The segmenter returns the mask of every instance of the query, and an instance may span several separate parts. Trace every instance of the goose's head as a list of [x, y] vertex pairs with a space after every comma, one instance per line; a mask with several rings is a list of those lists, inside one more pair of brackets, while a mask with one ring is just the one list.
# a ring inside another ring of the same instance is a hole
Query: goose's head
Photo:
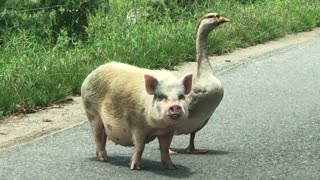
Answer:
[[197, 27], [197, 31], [200, 27], [202, 31], [205, 31], [209, 32], [221, 24], [226, 23], [224, 22], [229, 22], [230, 20], [221, 16], [217, 13], [208, 13], [202, 17], [198, 23]]

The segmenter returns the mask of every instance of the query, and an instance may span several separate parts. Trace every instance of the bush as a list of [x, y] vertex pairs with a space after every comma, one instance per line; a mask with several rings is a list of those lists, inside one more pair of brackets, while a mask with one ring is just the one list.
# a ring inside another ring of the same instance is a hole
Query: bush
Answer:
[[[0, 22], [6, 26], [0, 26], [0, 34], [2, 41], [0, 48], [0, 111], [4, 113], [18, 111], [22, 109], [32, 109], [38, 106], [46, 106], [71, 94], [78, 94], [83, 80], [88, 74], [99, 65], [109, 61], [119, 61], [147, 68], [164, 68], [171, 69], [176, 65], [186, 60], [194, 59], [195, 53], [195, 26], [197, 19], [208, 12], [217, 12], [233, 21], [218, 28], [210, 34], [209, 47], [211, 53], [220, 53], [239, 47], [245, 47], [280, 37], [286, 34], [309, 30], [317, 25], [320, 21], [320, 11], [319, 0], [261, 0], [251, 1], [227, 0], [203, 1], [181, 0], [174, 1], [153, 2], [149, 0], [135, 1], [116, 0], [110, 1], [110, 8], [106, 11], [104, 3], [109, 3], [105, 0], [93, 1], [76, 0], [62, 1], [22, 1], [14, 0], [6, 1], [2, 0], [0, 6]], [[84, 7], [86, 7], [79, 11], [86, 13], [85, 23], [79, 21], [79, 14], [67, 20], [74, 23], [61, 22], [57, 18], [67, 11], [75, 12]], [[127, 20], [127, 12], [138, 9], [149, 14], [138, 19], [134, 22]], [[93, 6], [95, 10], [90, 10], [89, 4]], [[80, 29], [75, 28], [81, 23]], [[95, 4], [89, 2], [100, 2]], [[43, 8], [49, 6], [54, 8]]]
[[[4, 43], [6, 39], [10, 37], [12, 32], [17, 33], [21, 31], [27, 31], [31, 30], [36, 36], [45, 39], [49, 42], [57, 43], [60, 36], [68, 37], [70, 45], [74, 41], [80, 40], [85, 41], [87, 37], [87, 34], [85, 30], [88, 24], [88, 18], [89, 14], [95, 14], [96, 10], [101, 10], [106, 11], [108, 7], [108, 0], [51, 0], [23, 1], [22, 5], [20, 0], [13, 0], [11, 1], [3, 1], [0, 5], [0, 39], [1, 39], [0, 43]], [[9, 31], [7, 38], [3, 36]]]

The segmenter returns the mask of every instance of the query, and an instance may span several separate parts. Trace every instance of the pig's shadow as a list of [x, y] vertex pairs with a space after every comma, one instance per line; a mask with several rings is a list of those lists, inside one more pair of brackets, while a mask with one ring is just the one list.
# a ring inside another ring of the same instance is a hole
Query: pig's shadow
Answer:
[[[226, 155], [230, 153], [231, 152], [219, 150], [208, 150], [208, 152], [203, 154], [206, 155]], [[185, 150], [187, 149], [177, 148], [172, 148], [172, 150], [173, 150], [179, 154], [188, 154], [193, 155], [189, 153]], [[201, 156], [201, 154], [197, 154], [200, 156]], [[195, 153], [194, 155], [196, 155]]]
[[[192, 175], [193, 174], [188, 167], [186, 167], [180, 164], [174, 164], [179, 168], [175, 170], [168, 170], [163, 167], [161, 161], [157, 161], [151, 160], [144, 158], [142, 158], [141, 163], [142, 172], [145, 171], [151, 172], [160, 175], [167, 176], [173, 178], [186, 178]], [[115, 166], [119, 166], [124, 167], [129, 171], [129, 164], [131, 157], [125, 156], [110, 156], [109, 158], [108, 156], [108, 161], [104, 163], [110, 164]], [[90, 158], [91, 160], [98, 161], [96, 158]]]

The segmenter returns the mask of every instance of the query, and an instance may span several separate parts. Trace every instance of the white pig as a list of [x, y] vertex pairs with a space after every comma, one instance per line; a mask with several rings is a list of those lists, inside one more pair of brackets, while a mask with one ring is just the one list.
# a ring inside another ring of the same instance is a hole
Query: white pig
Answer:
[[115, 62], [110, 62], [99, 67], [87, 76], [81, 87], [81, 94], [84, 106], [93, 134], [96, 146], [96, 154], [98, 159], [105, 162], [108, 158], [105, 148], [107, 137], [117, 144], [125, 146], [134, 146], [134, 151], [130, 165], [130, 170], [141, 169], [140, 160], [146, 143], [158, 138], [160, 146], [161, 160], [166, 169], [176, 169], [176, 167], [172, 162], [168, 152], [175, 130], [177, 124], [182, 122], [188, 118], [188, 106], [184, 96], [190, 93], [192, 86], [192, 74], [187, 75], [180, 80], [168, 71], [164, 70], [152, 70], [144, 69], [129, 65]]

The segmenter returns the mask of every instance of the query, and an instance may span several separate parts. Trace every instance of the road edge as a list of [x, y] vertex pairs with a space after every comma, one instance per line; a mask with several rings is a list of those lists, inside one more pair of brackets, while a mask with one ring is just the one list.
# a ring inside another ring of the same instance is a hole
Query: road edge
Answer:
[[[315, 38], [320, 37], [320, 28], [315, 28], [311, 31], [287, 35], [284, 37], [246, 48], [236, 49], [230, 53], [224, 54], [220, 56], [211, 56], [210, 59], [216, 74], [220, 74], [234, 68], [238, 67], [238, 66], [260, 57], [268, 55], [273, 55], [284, 51], [295, 45], [307, 42], [312, 40]], [[64, 124], [57, 128], [57, 126], [48, 127], [46, 131], [39, 129], [39, 131], [19, 138], [15, 141], [4, 143], [4, 145], [0, 145], [0, 151], [1, 151], [18, 146], [30, 143], [44, 138], [77, 126], [86, 123], [86, 118], [83, 113], [79, 119], [84, 119], [82, 120], [78, 120], [75, 124], [75, 121], [67, 125]], [[178, 70], [173, 72], [179, 76], [192, 72], [196, 72], [196, 62], [186, 62], [177, 67]], [[72, 105], [78, 108], [81, 106], [79, 99]], [[29, 114], [28, 116], [33, 116], [33, 114]], [[81, 98], [79, 97], [73, 97], [76, 98]], [[65, 108], [66, 106], [61, 107]]]

